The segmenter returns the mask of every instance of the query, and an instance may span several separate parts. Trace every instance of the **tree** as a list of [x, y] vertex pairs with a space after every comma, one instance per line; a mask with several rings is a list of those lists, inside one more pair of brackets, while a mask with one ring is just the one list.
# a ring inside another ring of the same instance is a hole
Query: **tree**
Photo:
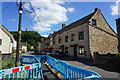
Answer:
[[[40, 35], [40, 34], [35, 31], [22, 31], [21, 38], [21, 42], [26, 42], [31, 46], [36, 46], [38, 41], [39, 43], [43, 37], [44, 39], [44, 37]], [[17, 39], [17, 31], [12, 31], [9, 33], [13, 34], [13, 35], [16, 41]]]

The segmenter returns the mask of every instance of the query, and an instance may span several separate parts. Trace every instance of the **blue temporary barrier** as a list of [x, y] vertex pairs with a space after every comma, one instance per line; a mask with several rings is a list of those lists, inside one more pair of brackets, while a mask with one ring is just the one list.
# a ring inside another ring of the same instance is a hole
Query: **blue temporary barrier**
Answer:
[[[76, 79], [74, 80], [79, 79], [87, 79], [88, 80], [89, 79], [94, 80], [92, 79], [96, 80], [94, 79], [100, 80], [100, 78], [101, 78], [99, 74], [93, 71], [88, 70], [73, 66], [60, 60], [56, 60], [56, 59], [46, 55], [41, 55], [39, 56], [22, 56], [21, 60], [22, 58], [21, 62], [24, 63], [30, 63], [30, 62], [33, 63], [37, 63], [34, 59], [33, 61], [34, 57], [35, 57], [39, 60], [41, 61], [39, 62], [46, 62], [53, 68], [58, 72], [61, 74], [65, 77], [65, 79], [71, 80], [72, 79]], [[29, 62], [30, 58], [32, 60]], [[24, 58], [28, 58], [29, 59], [24, 59]]]
[[[23, 80], [28, 79], [26, 80], [31, 79], [43, 79], [42, 69], [41, 68], [41, 64], [39, 60], [37, 60], [39, 59], [34, 56], [30, 56], [32, 57], [26, 56], [30, 58], [29, 59], [31, 59], [33, 64], [35, 61], [35, 64], [28, 65], [16, 67], [8, 69], [2, 70], [0, 70], [0, 80], [2, 77], [2, 80], [8, 79], [7, 80], [13, 79], [11, 80], [17, 79], [15, 80], [21, 79], [19, 80], [25, 79]], [[21, 61], [25, 62], [23, 61], [28, 60], [28, 59], [27, 59], [25, 59]], [[31, 62], [30, 60], [29, 62]]]
[[43, 79], [42, 71], [41, 66], [41, 64], [39, 63], [35, 63], [37, 64], [34, 64], [22, 66], [12, 68], [3, 70], [0, 70], [0, 78], [2, 78], [2, 80], [8, 79], [7, 80], [13, 79], [11, 80], [17, 79], [15, 80], [21, 79], [19, 80], [25, 79], [23, 80], [28, 79], [26, 80], [31, 79]]
[[24, 64], [29, 64], [38, 63], [39, 60], [40, 62], [41, 63], [46, 62], [46, 56], [44, 55], [36, 56], [26, 55], [22, 55], [20, 59], [20, 63], [21, 62]]
[[47, 62], [48, 62], [51, 67], [52, 65], [52, 69], [53, 68], [63, 75], [65, 78], [71, 80], [72, 79], [76, 79], [74, 80], [79, 79], [95, 79], [100, 80], [100, 78], [101, 78], [99, 74], [93, 71], [88, 70], [73, 66], [60, 60], [56, 60], [56, 59], [49, 56], [47, 56]]

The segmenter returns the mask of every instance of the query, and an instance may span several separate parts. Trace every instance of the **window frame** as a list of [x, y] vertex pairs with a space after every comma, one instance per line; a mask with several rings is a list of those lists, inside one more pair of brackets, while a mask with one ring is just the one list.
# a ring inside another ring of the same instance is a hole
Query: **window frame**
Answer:
[[68, 53], [68, 47], [65, 47], [65, 53]]
[[[79, 55], [84, 55], [85, 51], [85, 50], [84, 46], [79, 46], [79, 50], [77, 51], [79, 51]], [[81, 54], [80, 52], [81, 49]]]
[[[78, 33], [78, 40], [84, 40], [84, 31], [82, 31]], [[83, 37], [82, 35], [83, 32]]]
[[68, 42], [68, 36], [69, 35], [65, 36], [65, 42]]
[[96, 25], [97, 23], [96, 19], [92, 19], [92, 25]]
[[0, 45], [2, 45], [2, 39], [0, 39]]
[[61, 38], [59, 38], [58, 41], [59, 45], [61, 42]]
[[71, 41], [74, 41], [74, 34], [72, 34], [71, 37]]

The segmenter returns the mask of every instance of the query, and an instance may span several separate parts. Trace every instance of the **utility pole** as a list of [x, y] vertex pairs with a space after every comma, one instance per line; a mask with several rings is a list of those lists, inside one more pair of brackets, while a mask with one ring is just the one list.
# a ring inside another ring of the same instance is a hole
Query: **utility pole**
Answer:
[[117, 19], [116, 20], [117, 31], [118, 43], [118, 51], [120, 54], [120, 18], [119, 18]]
[[22, 0], [20, 0], [19, 13], [19, 22], [18, 29], [18, 33], [17, 46], [16, 56], [16, 60], [15, 65], [16, 67], [20, 65], [20, 50], [21, 38], [21, 28], [22, 16]]

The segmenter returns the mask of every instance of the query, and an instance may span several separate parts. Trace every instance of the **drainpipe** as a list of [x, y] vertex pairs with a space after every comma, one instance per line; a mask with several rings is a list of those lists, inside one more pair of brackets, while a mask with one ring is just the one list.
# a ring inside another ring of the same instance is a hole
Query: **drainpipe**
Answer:
[[117, 33], [118, 43], [118, 51], [120, 54], [120, 18], [119, 18], [117, 19], [116, 20]]

